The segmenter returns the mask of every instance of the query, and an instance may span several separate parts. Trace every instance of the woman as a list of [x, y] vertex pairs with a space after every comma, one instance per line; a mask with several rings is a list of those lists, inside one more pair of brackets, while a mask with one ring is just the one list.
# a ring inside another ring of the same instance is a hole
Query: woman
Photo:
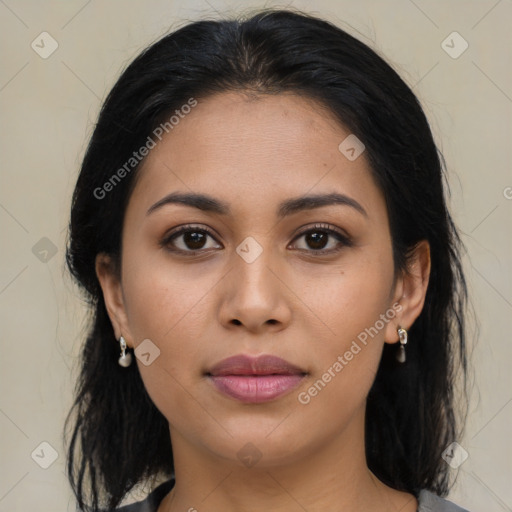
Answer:
[[187, 25], [150, 46], [127, 67], [105, 101], [87, 151], [73, 197], [67, 257], [68, 267], [91, 301], [92, 321], [83, 352], [82, 371], [70, 417], [68, 473], [81, 510], [114, 510], [136, 484], [160, 485], [145, 500], [118, 510], [128, 511], [351, 510], [371, 511], [462, 510], [444, 499], [451, 483], [446, 455], [460, 436], [454, 392], [457, 375], [464, 379], [466, 367], [464, 317], [466, 289], [460, 261], [460, 239], [445, 205], [442, 164], [424, 113], [412, 91], [374, 51], [327, 21], [296, 12], [265, 10], [246, 20], [203, 21]]

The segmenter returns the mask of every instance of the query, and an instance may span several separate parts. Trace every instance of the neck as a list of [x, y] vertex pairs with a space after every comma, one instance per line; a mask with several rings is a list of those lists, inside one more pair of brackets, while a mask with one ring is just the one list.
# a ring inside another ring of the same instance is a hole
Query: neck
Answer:
[[364, 444], [364, 413], [340, 435], [321, 446], [310, 447], [308, 453], [298, 457], [291, 455], [281, 458], [277, 461], [265, 461], [265, 456], [251, 467], [246, 467], [237, 460], [222, 459], [190, 443], [176, 431], [171, 430], [176, 480], [175, 487], [160, 505], [158, 512], [196, 511], [221, 512], [259, 512], [263, 510], [282, 512], [306, 510], [310, 512], [331, 511], [374, 512], [416, 512], [417, 502], [413, 495], [392, 489], [377, 479], [367, 467]]

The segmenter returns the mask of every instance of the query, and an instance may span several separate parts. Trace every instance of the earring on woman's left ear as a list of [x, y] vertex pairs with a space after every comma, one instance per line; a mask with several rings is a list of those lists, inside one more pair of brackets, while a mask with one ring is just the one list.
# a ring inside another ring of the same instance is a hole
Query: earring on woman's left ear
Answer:
[[131, 354], [126, 352], [127, 349], [127, 345], [125, 340], [122, 335], [119, 340], [120, 345], [121, 349], [121, 354], [118, 360], [119, 365], [123, 367], [127, 367], [131, 365], [132, 360], [132, 356]]
[[400, 345], [397, 354], [396, 352], [396, 357], [397, 361], [401, 363], [405, 363], [406, 361], [406, 357], [405, 346], [407, 343], [408, 339], [408, 335], [407, 331], [403, 328], [398, 326], [397, 333], [398, 331]]

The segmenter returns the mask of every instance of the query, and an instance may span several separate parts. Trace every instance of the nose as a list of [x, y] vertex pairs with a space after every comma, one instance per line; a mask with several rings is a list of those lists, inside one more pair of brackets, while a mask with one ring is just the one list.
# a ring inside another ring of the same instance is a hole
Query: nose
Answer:
[[272, 260], [271, 249], [265, 249], [253, 262], [248, 262], [236, 253], [233, 254], [233, 265], [224, 279], [220, 289], [222, 294], [222, 302], [219, 312], [221, 324], [230, 329], [236, 328], [242, 330], [258, 333], [267, 331], [276, 332], [285, 328], [289, 324], [292, 314], [289, 301], [291, 294], [279, 271], [277, 263]]

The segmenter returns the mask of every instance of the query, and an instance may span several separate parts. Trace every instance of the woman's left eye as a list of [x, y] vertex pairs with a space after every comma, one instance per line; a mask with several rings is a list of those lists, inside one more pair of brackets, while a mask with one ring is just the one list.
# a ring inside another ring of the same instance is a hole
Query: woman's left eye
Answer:
[[344, 234], [328, 225], [319, 224], [301, 233], [295, 240], [299, 240], [303, 237], [305, 244], [309, 247], [299, 247], [298, 249], [312, 252], [317, 255], [336, 252], [340, 250], [345, 246], [351, 246], [352, 244], [351, 240]]

